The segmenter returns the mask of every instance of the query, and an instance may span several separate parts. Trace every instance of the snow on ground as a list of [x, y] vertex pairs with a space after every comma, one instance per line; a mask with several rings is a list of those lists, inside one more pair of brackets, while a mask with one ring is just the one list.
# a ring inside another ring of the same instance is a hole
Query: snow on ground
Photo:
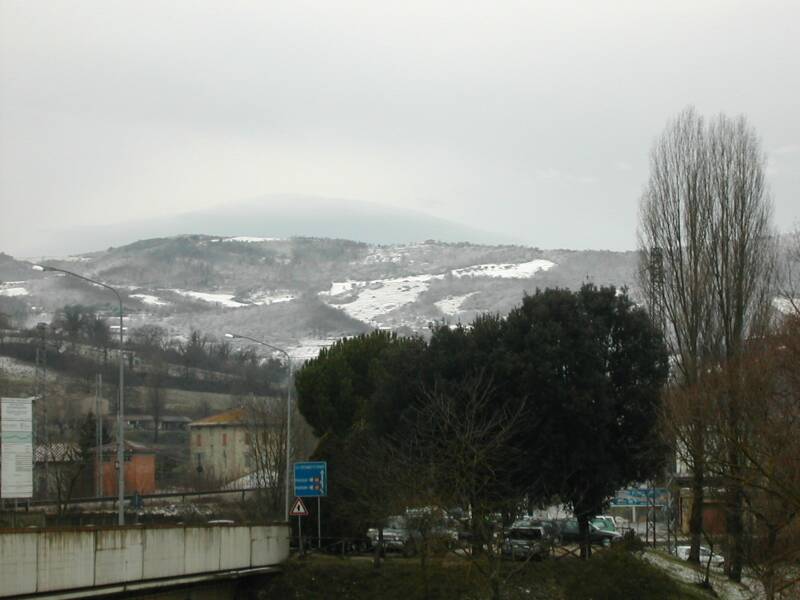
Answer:
[[428, 289], [431, 280], [443, 278], [443, 275], [434, 275], [426, 274], [399, 278], [371, 281], [360, 281], [334, 282], [329, 292], [324, 292], [320, 295], [333, 296], [356, 293], [355, 299], [348, 303], [332, 305], [356, 319], [369, 323], [374, 323], [377, 317], [415, 301], [419, 295]]
[[[0, 296], [5, 296], [12, 297], [29, 295], [29, 291], [24, 287], [6, 287], [6, 285], [2, 285], [0, 288]], [[9, 282], [12, 283], [19, 283], [17, 282]]]
[[269, 305], [277, 303], [288, 302], [294, 300], [297, 296], [287, 291], [274, 291], [272, 292], [265, 291], [252, 294], [247, 298], [252, 304], [259, 305]]
[[538, 271], [546, 271], [556, 265], [552, 261], [538, 259], [524, 263], [492, 264], [477, 265], [451, 271], [454, 277], [479, 277], [510, 278], [528, 278], [533, 277]]
[[233, 300], [234, 294], [212, 293], [180, 290], [178, 289], [172, 289], [172, 291], [180, 295], [186, 296], [205, 301], [205, 302], [221, 304], [226, 307], [235, 308], [247, 306], [251, 306], [249, 304], [243, 303]]
[[[710, 574], [710, 581], [713, 588], [720, 598], [724, 600], [762, 600], [764, 596], [760, 584], [752, 580], [743, 577], [743, 584], [738, 584], [729, 580], [719, 569], [712, 568]], [[660, 552], [647, 550], [643, 555], [643, 559], [657, 567], [679, 581], [691, 584], [701, 582], [703, 578], [700, 571], [687, 563], [683, 563], [669, 558]]]
[[435, 302], [435, 306], [444, 313], [450, 315], [456, 315], [461, 312], [461, 307], [464, 301], [478, 293], [476, 292], [470, 292], [470, 293], [458, 296], [448, 296], [440, 301]]
[[166, 306], [170, 303], [161, 300], [156, 296], [145, 294], [131, 294], [131, 297], [141, 299], [144, 303], [157, 306]]
[[235, 242], [256, 243], [276, 241], [281, 241], [282, 238], [268, 237], [237, 236], [222, 239], [223, 242]]
[[264, 470], [252, 472], [225, 484], [222, 489], [229, 490], [237, 490], [261, 487], [273, 487], [277, 485], [278, 480], [278, 476], [277, 472], [264, 469]]
[[15, 377], [35, 377], [35, 367], [9, 357], [4, 356], [0, 356], [0, 372], [2, 372], [13, 375]]

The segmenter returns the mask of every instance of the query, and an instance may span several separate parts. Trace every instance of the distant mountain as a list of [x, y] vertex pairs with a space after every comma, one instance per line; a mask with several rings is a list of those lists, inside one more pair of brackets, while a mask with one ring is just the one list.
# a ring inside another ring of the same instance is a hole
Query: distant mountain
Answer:
[[515, 240], [501, 234], [477, 230], [446, 219], [437, 218], [415, 211], [390, 207], [374, 203], [343, 199], [324, 198], [311, 196], [271, 195], [244, 202], [227, 204], [214, 209], [200, 210], [172, 216], [98, 226], [86, 226], [52, 231], [43, 239], [36, 239], [36, 248], [27, 254], [70, 254], [123, 245], [142, 239], [201, 233], [228, 236], [292, 237], [299, 236], [348, 239], [373, 244], [409, 243], [431, 239], [447, 242], [510, 243]]
[[[106, 282], [122, 292], [127, 328], [159, 324], [176, 336], [187, 336], [193, 328], [220, 339], [226, 331], [243, 334], [289, 348], [294, 356], [309, 356], [333, 340], [376, 328], [391, 329], [404, 334], [425, 334], [431, 322], [468, 323], [483, 312], [505, 314], [536, 288], [557, 287], [577, 288], [584, 282], [634, 287], [635, 252], [548, 250], [524, 246], [433, 242], [379, 245], [341, 239], [306, 237], [281, 238], [252, 236], [184, 235], [141, 240], [127, 245], [63, 259], [49, 259], [44, 262]], [[74, 278], [32, 272], [29, 264], [7, 259], [14, 282], [0, 282], [0, 309], [29, 324], [52, 319], [53, 312], [67, 304], [89, 304], [111, 316], [117, 303], [107, 291]]]

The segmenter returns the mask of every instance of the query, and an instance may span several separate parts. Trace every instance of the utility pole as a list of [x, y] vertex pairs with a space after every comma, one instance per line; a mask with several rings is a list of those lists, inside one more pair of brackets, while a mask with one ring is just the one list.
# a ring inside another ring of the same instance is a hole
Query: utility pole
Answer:
[[124, 309], [121, 296], [117, 289], [109, 285], [68, 270], [42, 265], [33, 265], [33, 270], [44, 272], [55, 272], [69, 275], [106, 289], [114, 293], [119, 305], [119, 368], [117, 413], [118, 425], [117, 443], [118, 487], [117, 493], [118, 499], [118, 525], [123, 526], [125, 523], [124, 512], [124, 437], [125, 428], [124, 421], [124, 338], [123, 315]]
[[283, 355], [284, 356], [288, 367], [286, 416], [285, 477], [285, 497], [284, 514], [288, 523], [290, 516], [290, 487], [291, 465], [291, 423], [292, 403], [291, 390], [293, 383], [293, 368], [291, 356], [285, 349], [275, 346], [263, 341], [248, 336], [235, 333], [225, 333], [224, 336], [230, 339], [242, 339], [250, 341], [268, 348]]
[[96, 497], [103, 497], [103, 421], [101, 412], [102, 396], [102, 373], [96, 374], [96, 393], [95, 404], [96, 426], [96, 449], [95, 453], [96, 473]]
[[[40, 435], [38, 436], [44, 449], [43, 455], [45, 471], [43, 497], [48, 499], [49, 495], [49, 460], [50, 450], [49, 446], [48, 415], [46, 380], [47, 373], [46, 368], [46, 323], [41, 322], [37, 324], [37, 331], [40, 335], [39, 343], [36, 352], [36, 394], [42, 407], [42, 425]], [[34, 465], [36, 461], [36, 450], [34, 447]]]

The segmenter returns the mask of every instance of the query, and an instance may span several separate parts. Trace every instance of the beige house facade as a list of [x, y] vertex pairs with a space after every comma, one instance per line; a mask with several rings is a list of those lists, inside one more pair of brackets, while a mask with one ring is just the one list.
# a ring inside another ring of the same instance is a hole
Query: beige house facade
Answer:
[[245, 408], [237, 408], [189, 423], [189, 434], [190, 456], [192, 468], [203, 477], [223, 483], [229, 482], [240, 478], [253, 470], [250, 443], [250, 430], [247, 423], [247, 412]]

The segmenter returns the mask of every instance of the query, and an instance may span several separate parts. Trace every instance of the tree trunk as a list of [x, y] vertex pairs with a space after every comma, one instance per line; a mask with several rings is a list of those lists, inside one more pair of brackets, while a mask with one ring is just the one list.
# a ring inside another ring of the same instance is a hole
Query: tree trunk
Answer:
[[725, 569], [730, 579], [737, 582], [741, 581], [743, 561], [743, 536], [744, 532], [743, 521], [744, 506], [742, 468], [742, 458], [739, 446], [744, 439], [744, 435], [739, 408], [739, 401], [742, 391], [738, 373], [734, 371], [729, 375], [728, 408], [728, 420], [727, 467], [728, 475], [726, 483], [726, 526], [728, 541], [728, 556], [725, 565]]
[[480, 511], [478, 511], [473, 508], [472, 512], [471, 529], [471, 538], [470, 542], [471, 548], [471, 554], [473, 558], [478, 556], [483, 552], [482, 544], [484, 537], [484, 514]]
[[702, 539], [705, 474], [704, 453], [704, 436], [697, 426], [692, 438], [692, 447], [692, 505], [689, 524], [690, 534], [690, 545], [689, 562], [699, 563], [699, 552]]
[[[743, 528], [743, 508], [742, 485], [732, 477], [727, 483], [726, 498], [726, 526], [729, 543], [728, 548], [728, 556], [725, 562], [725, 568], [730, 579], [737, 582], [741, 581], [743, 562], [743, 550], [742, 546]], [[736, 453], [731, 453], [730, 460], [736, 460]], [[735, 465], [731, 465], [732, 470]]]
[[580, 540], [580, 555], [582, 560], [588, 560], [591, 556], [591, 546], [589, 522], [589, 515], [585, 513], [578, 515], [579, 532]]
[[378, 542], [375, 546], [373, 554], [373, 566], [375, 569], [379, 569], [381, 565], [382, 557], [384, 549], [383, 527], [378, 527]]

